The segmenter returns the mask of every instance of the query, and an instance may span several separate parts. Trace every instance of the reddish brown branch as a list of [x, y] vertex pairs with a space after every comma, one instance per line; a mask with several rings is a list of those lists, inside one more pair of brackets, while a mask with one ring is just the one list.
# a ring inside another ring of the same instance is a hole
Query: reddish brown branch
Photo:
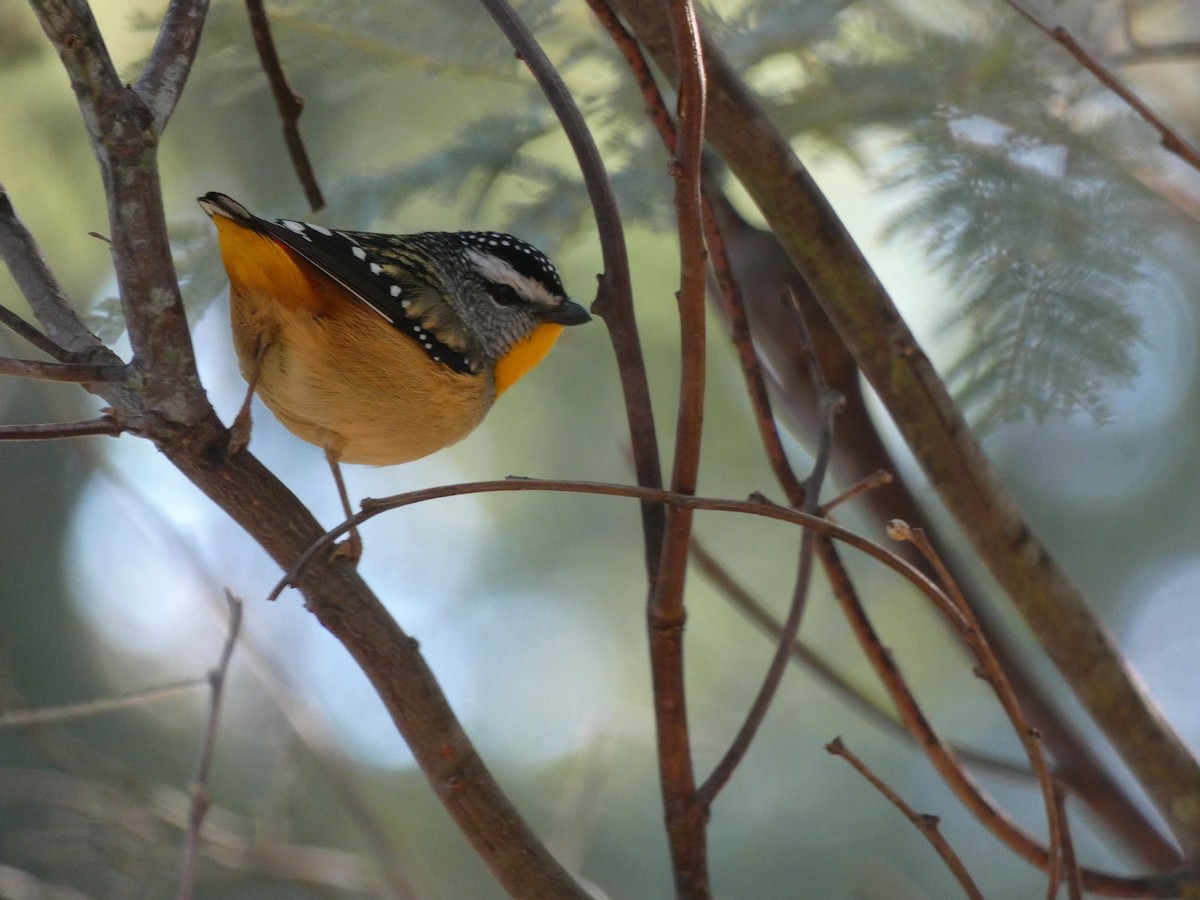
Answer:
[[283, 136], [296, 174], [312, 210], [316, 211], [325, 207], [325, 201], [299, 130], [299, 120], [304, 104], [303, 98], [295, 92], [285, 74], [270, 29], [269, 21], [262, 0], [244, 0], [256, 49], [280, 117]]
[[983, 900], [983, 896], [960, 858], [940, 831], [938, 816], [918, 813], [884, 782], [855, 754], [845, 744], [839, 736], [825, 747], [828, 752], [844, 759], [905, 816], [930, 843], [954, 876], [969, 898], [973, 900]]
[[1183, 138], [1127, 87], [1105, 66], [1093, 57], [1064, 26], [1049, 27], [1015, 0], [1006, 0], [1007, 4], [1017, 13], [1040, 31], [1062, 46], [1103, 85], [1159, 133], [1162, 146], [1200, 172], [1200, 152]]
[[[783, 678], [792, 649], [799, 631], [811, 581], [814, 532], [806, 528], [801, 541], [797, 577], [787, 617], [777, 637], [775, 650], [767, 672], [743, 723], [730, 746], [701, 787], [700, 792], [705, 803], [710, 805], [731, 776], [747, 751], [765, 716]], [[811, 340], [802, 317], [797, 317], [797, 324], [802, 333], [809, 376], [817, 391], [820, 425], [817, 447], [812, 471], [802, 487], [804, 499], [802, 511], [811, 515], [816, 514], [821, 490], [828, 467], [832, 445], [834, 422], [839, 400], [826, 381], [812, 347]]]
[[[847, 707], [858, 710], [864, 718], [892, 736], [912, 743], [912, 735], [894, 715], [857, 687], [816, 650], [798, 637], [792, 644], [791, 655], [793, 660], [843, 699]], [[783, 625], [698, 542], [694, 541], [692, 550], [693, 561], [714, 587], [766, 637], [773, 642], [778, 640]], [[1006, 759], [952, 742], [946, 742], [952, 752], [972, 769], [1028, 783], [1037, 781], [1030, 770]]]
[[[1200, 853], [1200, 764], [1133, 675], [1105, 625], [1022, 516], [986, 458], [943, 383], [824, 194], [729, 61], [710, 41], [706, 46], [709, 81], [708, 134], [710, 142], [746, 188], [815, 295], [950, 512], [1085, 706], [1112, 742], [1190, 856]], [[675, 76], [675, 64], [663, 10], [659, 4], [611, 0], [668, 79]]]
[[[752, 342], [749, 323], [739, 284], [734, 276], [725, 242], [717, 223], [706, 178], [701, 183], [704, 233], [723, 311], [730, 325], [730, 339], [736, 349], [759, 432], [769, 462], [791, 505], [799, 508], [804, 498], [803, 487], [793, 471], [781, 441], [757, 353]], [[668, 152], [673, 155], [676, 151], [677, 138], [674, 123], [649, 66], [635, 39], [625, 28], [605, 0], [585, 0], [624, 57], [644, 99], [647, 114]]]
[[129, 430], [113, 416], [106, 415], [93, 419], [74, 422], [0, 426], [0, 441], [25, 441], [54, 440], [72, 437], [100, 435], [117, 436]]
[[1026, 720], [1018, 699], [999, 661], [990, 646], [978, 619], [946, 566], [923, 531], [894, 520], [889, 526], [888, 533], [895, 540], [912, 542], [932, 567], [947, 594], [958, 608], [965, 626], [960, 628], [960, 632], [982, 667], [982, 672], [1005, 711], [1035, 773], [1042, 792], [1049, 832], [1048, 870], [1048, 900], [1053, 900], [1061, 877], [1062, 849], [1062, 832], [1059, 820], [1053, 780], [1037, 733]]
[[1065, 786], [1059, 782], [1055, 782], [1053, 794], [1056, 806], [1058, 818], [1061, 824], [1061, 837], [1063, 864], [1067, 884], [1069, 900], [1083, 900], [1083, 886], [1082, 877], [1075, 851], [1066, 806], [1067, 793]]
[[859, 481], [829, 501], [821, 505], [819, 509], [819, 515], [826, 515], [837, 507], [871, 490], [891, 484], [893, 480], [893, 474], [885, 469], [880, 469]]
[[[615, 195], [602, 158], [577, 104], [543, 50], [505, 0], [480, 0], [534, 76], [560, 122], [575, 155], [595, 218], [604, 266], [592, 312], [604, 320], [613, 347], [628, 421], [635, 472], [640, 485], [650, 488], [663, 487], [662, 470], [643, 354], [634, 311], [630, 269], [624, 231]], [[646, 567], [651, 582], [660, 568], [665, 518], [661, 505], [648, 503], [641, 507]]]
[[[693, 510], [669, 506], [667, 511], [661, 563], [648, 598], [646, 611], [660, 775], [666, 833], [671, 855], [677, 897], [701, 899], [711, 896], [706, 852], [707, 805], [696, 789], [688, 727], [684, 663], [685, 587]], [[680, 288], [677, 295], [680, 329], [680, 386], [671, 485], [674, 493], [694, 494], [699, 470], [705, 387], [705, 256], [700, 208], [701, 164], [704, 134], [705, 94], [704, 69], [692, 0], [671, 0], [668, 12], [681, 77], [676, 106], [682, 135], [669, 167], [675, 182], [675, 206], [680, 247]]]
[[[827, 536], [820, 536], [817, 545], [835, 596], [878, 677], [888, 692], [905, 725], [943, 780], [967, 810], [990, 832], [1017, 855], [1047, 872], [1053, 864], [1050, 851], [1006, 815], [978, 785], [929, 723], [887, 648], [882, 644], [869, 619], [836, 549]], [[1178, 888], [1177, 875], [1125, 878], [1085, 869], [1081, 876], [1088, 889], [1110, 897], [1170, 897]]]

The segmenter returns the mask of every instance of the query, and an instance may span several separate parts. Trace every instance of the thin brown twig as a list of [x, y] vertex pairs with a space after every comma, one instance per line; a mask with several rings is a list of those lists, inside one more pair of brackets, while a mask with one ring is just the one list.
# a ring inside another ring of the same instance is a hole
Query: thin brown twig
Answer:
[[[272, 600], [301, 575], [308, 565], [350, 528], [390, 510], [450, 496], [530, 490], [630, 497], [645, 502], [688, 505], [693, 508], [752, 515], [787, 522], [816, 530], [821, 536], [816, 545], [838, 598], [852, 604], [851, 623], [864, 627], [863, 644], [909, 730], [954, 792], [970, 811], [982, 810], [978, 818], [1000, 840], [1033, 865], [1046, 868], [1048, 851], [998, 810], [961, 767], [922, 714], [906, 684], [896, 678], [894, 663], [873, 632], [831, 540], [844, 542], [897, 572], [933, 599], [938, 597], [951, 610], [954, 604], [924, 574], [892, 552], [836, 524], [780, 505], [675, 494], [634, 485], [513, 478], [504, 480], [443, 485], [378, 499], [364, 498], [361, 511], [323, 534], [300, 555], [268, 596]], [[1126, 878], [1084, 869], [1084, 885], [1089, 889], [1112, 897], [1153, 898], [1174, 896], [1181, 873]]]
[[[664, 484], [644, 358], [634, 312], [630, 269], [623, 225], [613, 189], [600, 152], [577, 104], [537, 41], [505, 0], [480, 0], [534, 76], [560, 122], [578, 163], [595, 219], [605, 272], [598, 279], [598, 293], [590, 310], [606, 323], [615, 355], [631, 439], [634, 467], [639, 485], [659, 490]], [[659, 504], [645, 503], [641, 508], [647, 576], [653, 581], [660, 566], [666, 513]]]
[[117, 436], [131, 430], [110, 414], [93, 419], [74, 422], [0, 426], [0, 441], [29, 441], [52, 440], [74, 437], [98, 435]]
[[1067, 788], [1060, 782], [1056, 781], [1054, 785], [1054, 798], [1062, 833], [1062, 854], [1068, 893], [1068, 900], [1083, 900], [1083, 888], [1081, 872], [1076, 855], [1066, 808]]
[[737, 732], [727, 749], [699, 789], [700, 798], [707, 807], [711, 805], [743, 759], [764, 720], [781, 683], [796, 640], [811, 583], [814, 533], [806, 529], [802, 535], [799, 556], [798, 570], [787, 617], [776, 635], [775, 649], [762, 682]]
[[0, 729], [59, 724], [132, 707], [189, 692], [207, 683], [204, 679], [191, 679], [175, 683], [148, 688], [119, 696], [50, 707], [4, 711], [0, 712]]
[[[693, 514], [688, 508], [667, 507], [661, 562], [647, 599], [646, 615], [664, 823], [671, 857], [677, 897], [703, 900], [711, 895], [707, 859], [708, 805], [697, 791], [688, 726], [684, 661], [685, 587]], [[699, 470], [706, 376], [705, 275], [706, 270], [700, 202], [701, 167], [704, 133], [705, 89], [703, 61], [692, 0], [670, 0], [668, 14], [680, 76], [676, 102], [681, 136], [668, 168], [675, 181], [675, 208], [680, 250], [680, 285], [677, 297], [680, 333], [680, 381], [671, 485], [674, 493], [694, 494]]]
[[1049, 831], [1048, 900], [1056, 896], [1061, 876], [1062, 854], [1062, 830], [1054, 795], [1054, 782], [1037, 732], [1026, 720], [1018, 699], [999, 661], [989, 645], [980, 623], [952, 575], [923, 530], [895, 520], [888, 527], [888, 534], [895, 540], [912, 542], [930, 564], [945, 591], [958, 608], [967, 626], [961, 633], [981, 665], [987, 681], [1004, 709], [1037, 777], [1043, 797]]
[[[1130, 671], [1108, 629], [1020, 513], [972, 435], [943, 383], [831, 205], [730, 61], [710, 41], [707, 58], [710, 86], [709, 139], [766, 217], [788, 256], [794, 261], [920, 463], [929, 472], [944, 504], [1053, 660], [1146, 791], [1187, 854], [1200, 855], [1200, 764]], [[674, 57], [665, 33], [665, 13], [659, 4], [611, 0], [668, 78], [673, 75]]]
[[[930, 724], [891, 655], [875, 631], [835, 547], [827, 536], [820, 536], [817, 546], [833, 591], [859, 643], [891, 698], [906, 727], [946, 784], [967, 810], [990, 832], [1014, 853], [1042, 870], [1048, 870], [1052, 864], [1049, 850], [1007, 816], [979, 786]], [[1178, 874], [1140, 878], [1126, 878], [1085, 869], [1082, 876], [1088, 889], [1111, 897], [1165, 897], [1178, 888]]]
[[281, 122], [282, 132], [294, 170], [312, 210], [317, 211], [325, 207], [325, 201], [299, 130], [299, 120], [304, 104], [303, 98], [295, 92], [284, 72], [272, 35], [263, 0], [244, 0], [255, 45], [263, 71], [267, 78]]
[[[706, 176], [701, 183], [702, 212], [705, 239], [718, 289], [718, 295], [730, 326], [730, 339], [737, 352], [762, 443], [773, 471], [793, 506], [798, 507], [803, 503], [803, 487], [793, 471], [782, 444], [756, 350], [752, 342], [746, 309], [708, 193], [710, 188]], [[647, 115], [659, 134], [669, 154], [675, 154], [677, 139], [675, 126], [649, 65], [636, 40], [628, 31], [605, 0], [585, 0], [626, 60], [629, 69], [643, 96]]]
[[1200, 172], [1200, 152], [1182, 137], [1127, 87], [1105, 66], [1091, 55], [1064, 26], [1048, 26], [1016, 0], [1005, 0], [1008, 6], [1040, 31], [1062, 46], [1105, 87], [1113, 93], [1147, 123], [1159, 133], [1162, 146]]
[[61, 347], [36, 328], [14, 312], [6, 307], [0, 305], [0, 323], [44, 353], [60, 361], [66, 361], [71, 356], [70, 352]]
[[210, 690], [210, 706], [197, 767], [186, 831], [184, 837], [179, 889], [176, 900], [191, 900], [195, 889], [196, 868], [199, 857], [201, 827], [209, 807], [208, 784], [215, 756], [216, 740], [225, 684], [229, 666], [242, 622], [243, 602], [227, 589], [225, 594], [229, 612], [228, 632], [216, 666], [208, 675]]
[[692, 508], [764, 517], [802, 526], [847, 544], [891, 568], [932, 598], [940, 596], [940, 603], [953, 610], [953, 604], [929, 578], [893, 552], [833, 522], [777, 504], [755, 500], [742, 501], [682, 494], [635, 485], [612, 483], [512, 477], [506, 479], [441, 485], [407, 492], [382, 498], [363, 498], [359, 512], [325, 532], [297, 558], [267, 598], [274, 599], [287, 587], [300, 578], [307, 566], [328, 547], [351, 528], [360, 526], [376, 516], [395, 509], [448, 497], [471, 494], [534, 491], [625, 497], [667, 506], [678, 505]]
[[[863, 717], [894, 737], [912, 743], [913, 737], [895, 715], [857, 687], [817, 650], [799, 637], [792, 643], [791, 658], [842, 699], [847, 707], [858, 710]], [[733, 607], [743, 614], [770, 641], [777, 641], [784, 624], [772, 615], [699, 541], [694, 540], [692, 547], [693, 562]], [[1023, 783], [1036, 782], [1031, 770], [1009, 760], [953, 742], [946, 742], [954, 755], [974, 770], [1017, 780]]]
[[[743, 758], [762, 723], [781, 683], [799, 631], [811, 583], [815, 533], [806, 528], [801, 539], [797, 576], [787, 617], [777, 637], [774, 652], [766, 674], [741, 726], [727, 750], [700, 788], [700, 795], [706, 805], [710, 805], [731, 776]], [[832, 448], [834, 421], [840, 398], [828, 385], [812, 347], [812, 342], [803, 318], [797, 309], [797, 326], [801, 332], [809, 376], [816, 390], [820, 427], [812, 471], [804, 483], [802, 511], [810, 515], [816, 514]]]
[[5, 375], [45, 381], [87, 384], [103, 382], [118, 382], [128, 377], [128, 369], [124, 366], [100, 365], [48, 362], [4, 357], [0, 357], [0, 375]]
[[855, 754], [847, 747], [841, 737], [837, 737], [824, 748], [831, 754], [843, 758], [907, 818], [928, 841], [944, 862], [969, 898], [973, 900], [983, 900], [983, 896], [966, 867], [940, 830], [938, 816], [919, 813], [914, 810]]
[[860, 480], [832, 499], [819, 507], [818, 513], [823, 516], [827, 514], [837, 507], [867, 492], [892, 483], [894, 479], [892, 473], [883, 469], [881, 469]]

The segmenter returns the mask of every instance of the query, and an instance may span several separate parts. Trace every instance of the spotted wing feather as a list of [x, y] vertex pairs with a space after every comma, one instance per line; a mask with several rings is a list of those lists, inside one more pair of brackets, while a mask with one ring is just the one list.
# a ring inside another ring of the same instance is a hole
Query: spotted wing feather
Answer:
[[295, 254], [316, 267], [376, 311], [398, 330], [422, 345], [433, 359], [458, 372], [466, 373], [474, 371], [469, 358], [462, 350], [450, 346], [409, 313], [413, 285], [396, 275], [404, 269], [387, 255], [389, 236], [336, 231], [317, 225], [290, 220], [269, 221], [255, 217], [260, 228]]

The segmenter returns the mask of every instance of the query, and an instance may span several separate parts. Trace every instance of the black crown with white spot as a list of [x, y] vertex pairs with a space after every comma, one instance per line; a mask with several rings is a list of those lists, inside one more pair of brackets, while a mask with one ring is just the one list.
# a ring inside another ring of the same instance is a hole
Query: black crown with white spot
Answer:
[[459, 238], [469, 246], [473, 246], [504, 260], [523, 276], [538, 280], [558, 296], [565, 296], [565, 292], [556, 269], [545, 254], [531, 245], [509, 234], [490, 232], [456, 232], [453, 237]]

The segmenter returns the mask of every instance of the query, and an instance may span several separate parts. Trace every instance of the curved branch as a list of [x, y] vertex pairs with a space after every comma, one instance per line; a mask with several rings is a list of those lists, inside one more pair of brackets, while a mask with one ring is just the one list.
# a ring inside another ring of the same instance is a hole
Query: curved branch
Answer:
[[312, 210], [316, 212], [325, 206], [325, 201], [299, 130], [299, 120], [304, 104], [303, 98], [295, 92], [285, 74], [271, 33], [269, 21], [262, 0], [245, 0], [253, 38], [262, 68], [267, 78], [280, 117], [283, 135], [295, 172]]
[[[791, 645], [791, 659], [843, 700], [846, 707], [858, 711], [863, 718], [888, 734], [913, 744], [913, 738], [902, 722], [873, 698], [856, 686], [812, 646], [798, 637]], [[763, 604], [730, 574], [728, 570], [699, 543], [693, 541], [692, 556], [698, 568], [733, 607], [743, 614], [766, 639], [777, 643], [784, 624], [772, 615]], [[960, 744], [948, 743], [952, 753], [974, 770], [1029, 783], [1037, 781], [1029, 769], [1009, 760]]]
[[[581, 113], [552, 64], [506, 0], [480, 0], [532, 72], [559, 119], [576, 156], [596, 220], [604, 267], [592, 311], [606, 322], [616, 357], [631, 437], [634, 464], [638, 482], [646, 487], [661, 488], [663, 481], [655, 427], [643, 355], [634, 312], [630, 272], [624, 232], [613, 189], [600, 153]], [[659, 570], [664, 522], [662, 507], [651, 503], [641, 507], [647, 570], [652, 580]]]
[[[706, 46], [710, 86], [709, 137], [748, 190], [808, 282], [951, 513], [1085, 706], [1146, 790], [1189, 856], [1200, 855], [1200, 765], [1128, 668], [1108, 629], [1031, 529], [1000, 482], [945, 387], [862, 254], [817, 185], [731, 65], [715, 47]], [[660, 67], [672, 77], [676, 71], [665, 13], [655, 4], [614, 0]]]
[[[151, 114], [140, 96], [114, 80], [94, 18], [79, 0], [33, 0], [34, 8], [69, 73], [104, 180], [110, 218], [111, 250], [135, 359], [129, 387], [107, 392], [116, 417], [152, 440], [175, 467], [252, 536], [280, 566], [287, 567], [322, 533], [314, 517], [285, 486], [248, 452], [229, 453], [230, 434], [215, 415], [200, 384], [167, 239], [156, 157], [157, 140]], [[310, 567], [299, 581], [308, 609], [343, 644], [372, 683], [443, 806], [505, 889], [515, 896], [545, 900], [586, 896], [535, 836], [492, 777], [460, 725], [415, 642], [398, 625], [358, 575], [344, 562], [326, 560]]]

